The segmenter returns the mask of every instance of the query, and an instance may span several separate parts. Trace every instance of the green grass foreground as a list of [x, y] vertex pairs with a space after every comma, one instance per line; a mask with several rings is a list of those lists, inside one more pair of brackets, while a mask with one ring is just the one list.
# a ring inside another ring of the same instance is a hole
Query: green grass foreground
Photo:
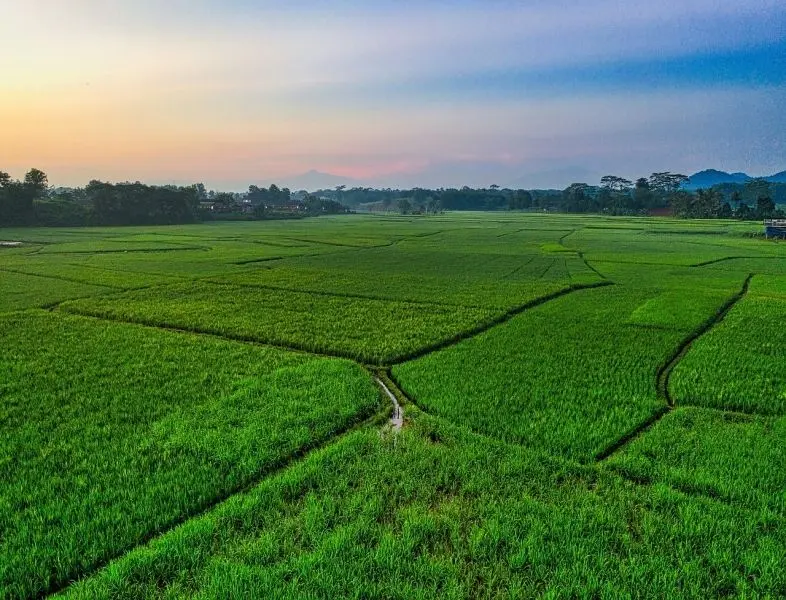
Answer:
[[297, 454], [330, 437], [378, 409], [379, 395], [367, 373], [351, 362], [318, 358], [222, 341], [40, 311], [0, 317], [2, 399], [0, 461], [0, 589], [5, 597], [25, 597], [63, 584], [243, 486]]
[[786, 542], [786, 520], [762, 507], [746, 511], [703, 497], [692, 497], [663, 485], [638, 486], [606, 473], [549, 459], [526, 450], [467, 434], [419, 414], [395, 441], [372, 430], [349, 435], [298, 465], [124, 557], [96, 576], [71, 588], [64, 598], [414, 598], [643, 597], [700, 598], [729, 596], [780, 596], [786, 589], [781, 550]]

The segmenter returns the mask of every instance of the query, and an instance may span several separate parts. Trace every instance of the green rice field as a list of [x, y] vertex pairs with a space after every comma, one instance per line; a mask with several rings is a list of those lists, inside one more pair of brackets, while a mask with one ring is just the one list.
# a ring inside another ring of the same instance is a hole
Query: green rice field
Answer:
[[2, 229], [0, 239], [23, 243], [0, 250], [0, 599], [76, 598], [786, 598], [786, 244], [761, 238], [758, 224], [646, 218], [469, 212], [426, 216], [341, 215], [291, 221], [223, 222], [190, 226]]

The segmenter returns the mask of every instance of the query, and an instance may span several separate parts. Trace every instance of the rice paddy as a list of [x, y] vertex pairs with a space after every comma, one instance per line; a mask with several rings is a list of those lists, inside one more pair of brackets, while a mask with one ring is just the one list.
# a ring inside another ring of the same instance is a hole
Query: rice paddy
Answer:
[[[785, 245], [755, 237], [756, 224], [511, 213], [462, 213], [420, 217], [335, 216], [316, 219], [161, 227], [0, 229], [0, 239], [24, 243], [0, 249], [0, 598], [217, 598], [222, 597], [361, 598], [786, 597], [786, 375], [782, 322], [786, 315]], [[374, 379], [386, 381], [404, 408], [403, 429], [386, 424], [393, 407]]]

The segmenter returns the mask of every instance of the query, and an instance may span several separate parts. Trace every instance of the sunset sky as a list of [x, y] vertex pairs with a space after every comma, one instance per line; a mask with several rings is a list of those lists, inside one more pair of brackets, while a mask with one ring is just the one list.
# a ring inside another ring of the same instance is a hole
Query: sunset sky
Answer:
[[632, 177], [663, 169], [688, 173], [711, 167], [760, 175], [786, 170], [786, 4], [785, 0], [585, 1], [539, 0], [369, 1], [137, 0], [0, 0], [0, 169], [20, 178], [30, 166], [44, 169], [54, 185], [83, 185], [92, 179], [179, 183], [203, 181], [210, 187], [242, 190], [250, 184], [280, 180], [313, 169], [384, 186], [520, 185], [524, 187], [561, 186], [609, 173]]

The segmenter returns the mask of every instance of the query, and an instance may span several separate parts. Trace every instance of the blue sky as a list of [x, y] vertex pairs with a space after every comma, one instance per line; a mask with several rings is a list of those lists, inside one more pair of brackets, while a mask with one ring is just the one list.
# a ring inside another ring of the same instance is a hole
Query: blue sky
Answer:
[[19, 175], [32, 165], [45, 169], [56, 184], [83, 184], [91, 178], [161, 182], [203, 181], [214, 188], [242, 189], [251, 183], [278, 180], [315, 168], [374, 185], [489, 185], [560, 186], [610, 173], [633, 177], [664, 169], [689, 173], [707, 167], [764, 174], [786, 169], [786, 3], [767, 0], [659, 2], [592, 0], [581, 2], [510, 1], [286, 2], [190, 0], [120, 2], [109, 0], [5, 0], [0, 28], [0, 132], [0, 169]]

